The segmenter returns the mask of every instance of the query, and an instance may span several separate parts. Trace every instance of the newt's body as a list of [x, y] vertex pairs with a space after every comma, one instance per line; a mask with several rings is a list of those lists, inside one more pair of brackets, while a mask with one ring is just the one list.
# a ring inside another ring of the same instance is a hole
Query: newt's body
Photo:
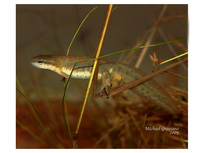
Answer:
[[[100, 59], [99, 63], [98, 78], [98, 79], [103, 81], [102, 84], [105, 84], [104, 87], [111, 85], [112, 84], [104, 83], [107, 81], [104, 81], [105, 76], [109, 75], [112, 82], [113, 81], [120, 81], [123, 83], [127, 83], [135, 80], [145, 75], [141, 70], [134, 68], [130, 68], [122, 64], [110, 62], [105, 61]], [[172, 98], [158, 83], [153, 80], [149, 80], [149, 81], [139, 85], [133, 89], [134, 92], [140, 95], [150, 101], [158, 105], [167, 111], [172, 114], [176, 114], [177, 110], [175, 102]], [[52, 70], [52, 71], [56, 72], [66, 78], [69, 76], [74, 64], [77, 62], [89, 59], [92, 57], [80, 56], [50, 56], [40, 55], [42, 56], [37, 56], [32, 59], [32, 64], [37, 67], [39, 68]], [[93, 61], [89, 61], [91, 62], [82, 62], [78, 64], [72, 74], [72, 78], [81, 79], [89, 79], [92, 69]]]

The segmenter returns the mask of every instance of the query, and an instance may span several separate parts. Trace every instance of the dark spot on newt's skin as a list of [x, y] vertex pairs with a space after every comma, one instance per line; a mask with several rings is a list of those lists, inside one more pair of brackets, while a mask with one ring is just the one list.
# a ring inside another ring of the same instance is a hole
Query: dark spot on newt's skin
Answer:
[[90, 68], [88, 66], [87, 71], [90, 71]]

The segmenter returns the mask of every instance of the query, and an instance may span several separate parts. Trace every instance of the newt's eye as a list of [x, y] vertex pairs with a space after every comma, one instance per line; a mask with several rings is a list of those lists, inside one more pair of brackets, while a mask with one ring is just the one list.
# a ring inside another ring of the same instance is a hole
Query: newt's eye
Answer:
[[39, 59], [38, 62], [39, 63], [44, 63], [44, 60], [43, 59]]

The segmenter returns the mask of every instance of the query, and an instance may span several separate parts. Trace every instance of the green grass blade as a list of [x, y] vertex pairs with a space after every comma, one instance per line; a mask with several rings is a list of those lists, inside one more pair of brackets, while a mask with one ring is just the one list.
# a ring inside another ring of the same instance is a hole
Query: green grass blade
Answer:
[[92, 12], [99, 7], [99, 5], [97, 6], [90, 11], [83, 20], [79, 26], [76, 32], [71, 41], [67, 51], [66, 56], [68, 56], [70, 49], [72, 44], [80, 29], [85, 21]]
[[[179, 42], [187, 40], [187, 38], [182, 38], [184, 39], [180, 39], [166, 42], [162, 43], [152, 44], [150, 45], [137, 47], [124, 50], [120, 51], [116, 51], [116, 52], [104, 55], [97, 58], [93, 58], [86, 60], [77, 62], [76, 64], [75, 62], [75, 65], [79, 64], [79, 63], [91, 61], [93, 60], [102, 58], [118, 54], [126, 52], [133, 50], [144, 48], [150, 47], [154, 47], [167, 44], [172, 43]], [[73, 67], [72, 71], [74, 69]], [[71, 77], [71, 74], [70, 75]]]
[[67, 82], [64, 89], [64, 93], [62, 101], [62, 107], [63, 115], [65, 126], [67, 130], [68, 135], [73, 145], [73, 141], [70, 128], [68, 118], [67, 110], [67, 106], [65, 96], [65, 94], [68, 83]]
[[35, 134], [33, 133], [35, 132], [33, 132], [23, 124], [18, 120], [16, 120], [17, 124], [21, 127], [27, 132], [31, 135], [38, 141], [39, 141], [44, 144], [48, 146], [48, 144], [43, 140]]
[[187, 142], [188, 144], [188, 140], [180, 140], [183, 142]]
[[171, 61], [186, 55], [189, 53], [187, 52], [186, 52], [182, 54], [169, 59], [164, 61], [160, 63], [160, 65]]
[[[180, 39], [166, 42], [162, 43], [152, 44], [150, 45], [137, 47], [133, 48], [120, 51], [119, 51], [109, 54], [99, 57], [100, 58], [102, 58], [117, 54], [122, 53], [133, 50], [145, 48], [149, 47], [153, 47], [163, 45], [172, 43], [179, 42], [187, 40], [187, 38], [182, 38], [184, 39]], [[82, 62], [84, 62], [83, 60]]]
[[25, 95], [24, 89], [23, 88], [17, 76], [16, 77], [16, 82], [17, 86], [21, 92]]
[[[31, 103], [34, 108], [39, 114], [45, 122], [49, 128], [52, 132], [52, 133], [58, 141], [60, 144], [64, 146], [62, 142], [60, 140], [55, 133], [54, 131], [53, 133], [53, 130], [50, 125], [49, 125], [47, 120], [37, 108], [38, 107], [36, 107]], [[16, 80], [17, 86], [21, 92], [25, 95], [26, 95], [20, 82], [17, 76], [16, 75]]]
[[[65, 125], [65, 126], [67, 130], [68, 135], [73, 145], [73, 141], [71, 132], [68, 120], [67, 108], [65, 96], [67, 87], [69, 83], [69, 81], [71, 77], [72, 73], [70, 73], [68, 80], [67, 78], [67, 83], [65, 84], [64, 82], [64, 92], [62, 100], [62, 107], [63, 117]], [[74, 70], [76, 63], [73, 67], [72, 72]]]
[[45, 134], [49, 139], [51, 143], [55, 148], [56, 146], [56, 145], [54, 141], [47, 130], [38, 116], [35, 110], [36, 107], [32, 104], [28, 98], [21, 92], [23, 91], [20, 91], [17, 87], [17, 89], [23, 96], [27, 101], [27, 103], [33, 114], [36, 120], [42, 129]]

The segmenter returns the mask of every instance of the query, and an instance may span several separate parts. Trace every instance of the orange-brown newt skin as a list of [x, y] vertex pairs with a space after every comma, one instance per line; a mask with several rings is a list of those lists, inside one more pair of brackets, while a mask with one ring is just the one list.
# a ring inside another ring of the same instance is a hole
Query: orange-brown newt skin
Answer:
[[[32, 58], [32, 64], [38, 68], [44, 69], [48, 69], [57, 73], [66, 78], [69, 76], [73, 67], [76, 62], [87, 60], [91, 58], [92, 57], [84, 56], [65, 56], [41, 55]], [[133, 87], [133, 91], [144, 98], [150, 101], [159, 106], [171, 114], [177, 114], [177, 107], [174, 100], [173, 99], [159, 84], [152, 79], [138, 86], [134, 88]], [[135, 68], [131, 68], [126, 65], [125, 65], [118, 63], [109, 62], [102, 59], [99, 59], [99, 60], [98, 80], [102, 80], [104, 73], [104, 72], [108, 72], [110, 74], [111, 80], [112, 81], [119, 81], [123, 83], [127, 83], [133, 81], [142, 77], [146, 74], [140, 70]], [[73, 72], [71, 77], [77, 79], [89, 79], [91, 74], [93, 64], [93, 60], [88, 62], [82, 62], [76, 65], [76, 67]]]

